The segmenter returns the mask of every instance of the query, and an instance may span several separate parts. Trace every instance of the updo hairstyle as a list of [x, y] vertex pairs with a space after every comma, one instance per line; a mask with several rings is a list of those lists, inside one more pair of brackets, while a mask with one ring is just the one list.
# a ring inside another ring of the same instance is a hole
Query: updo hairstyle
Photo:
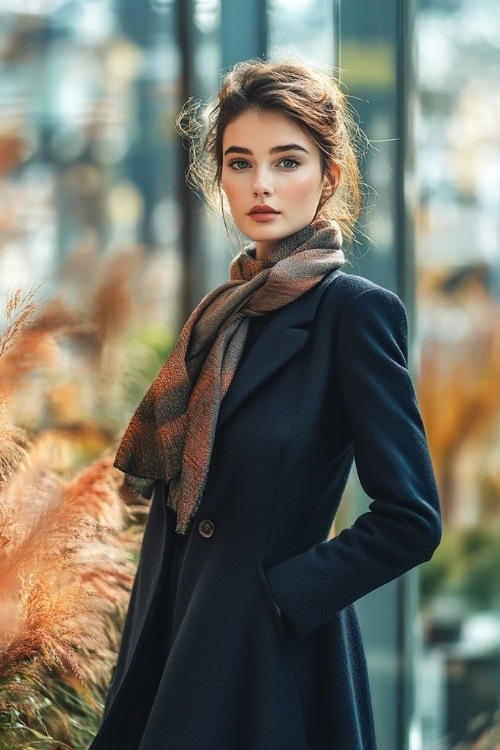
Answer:
[[189, 101], [177, 119], [177, 129], [190, 145], [190, 164], [187, 174], [188, 183], [201, 190], [212, 205], [220, 208], [222, 204], [221, 178], [223, 163], [222, 145], [225, 128], [241, 115], [251, 110], [278, 113], [290, 119], [311, 137], [319, 150], [323, 175], [335, 165], [339, 168], [340, 178], [335, 193], [318, 207], [317, 218], [336, 219], [347, 237], [352, 238], [354, 225], [359, 213], [361, 201], [360, 175], [356, 153], [359, 130], [353, 119], [345, 96], [332, 76], [322, 70], [306, 67], [303, 63], [293, 60], [274, 62], [253, 60], [236, 64], [223, 78], [215, 106], [203, 108], [198, 101]]

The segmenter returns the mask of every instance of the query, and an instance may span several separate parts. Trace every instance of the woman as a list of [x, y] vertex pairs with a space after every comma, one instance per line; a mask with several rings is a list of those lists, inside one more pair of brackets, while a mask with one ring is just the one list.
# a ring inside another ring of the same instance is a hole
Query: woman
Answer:
[[[91, 748], [99, 750], [371, 750], [376, 748], [365, 662], [353, 601], [431, 557], [440, 537], [438, 498], [425, 438], [406, 364], [406, 319], [397, 296], [363, 279], [342, 272], [341, 228], [351, 232], [359, 202], [358, 174], [345, 101], [332, 81], [293, 62], [258, 62], [241, 63], [225, 77], [203, 146], [192, 162], [196, 179], [206, 187], [209, 176], [227, 203], [235, 225], [254, 243], [231, 263], [231, 280], [206, 297], [188, 321], [173, 352], [132, 419], [115, 461], [134, 483], [153, 484], [152, 504], [116, 672], [103, 724]], [[354, 458], [361, 483], [373, 502], [353, 526], [328, 541], [331, 526]]]

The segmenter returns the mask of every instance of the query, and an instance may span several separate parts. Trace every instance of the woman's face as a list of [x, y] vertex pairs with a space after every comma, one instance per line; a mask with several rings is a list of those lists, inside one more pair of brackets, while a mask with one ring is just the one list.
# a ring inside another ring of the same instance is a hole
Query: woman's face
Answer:
[[223, 157], [221, 184], [228, 201], [234, 222], [241, 232], [255, 242], [258, 259], [265, 260], [280, 240], [291, 235], [307, 226], [315, 217], [321, 198], [328, 198], [333, 193], [334, 183], [330, 174], [323, 175], [319, 150], [312, 139], [292, 120], [278, 113], [249, 110], [227, 125], [223, 137], [222, 147]]

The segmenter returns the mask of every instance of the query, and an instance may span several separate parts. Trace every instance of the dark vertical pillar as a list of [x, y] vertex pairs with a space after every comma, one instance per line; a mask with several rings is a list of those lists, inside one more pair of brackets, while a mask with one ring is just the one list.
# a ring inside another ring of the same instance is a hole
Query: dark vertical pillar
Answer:
[[341, 24], [341, 0], [332, 0], [333, 31], [334, 37], [332, 41], [333, 45], [333, 67], [339, 70], [340, 66]]
[[395, 3], [398, 14], [397, 54], [397, 130], [400, 135], [397, 144], [396, 194], [397, 202], [397, 289], [407, 308], [411, 329], [414, 321], [415, 273], [416, 264], [415, 255], [415, 234], [416, 230], [415, 211], [418, 201], [418, 193], [415, 170], [415, 150], [416, 138], [414, 126], [417, 95], [415, 34], [416, 0], [406, 0], [406, 3]]
[[[188, 318], [196, 303], [194, 288], [195, 238], [194, 196], [184, 180], [189, 160], [189, 152], [185, 147], [181, 151], [179, 162], [180, 166], [178, 176], [178, 191], [182, 220], [180, 235], [180, 246], [182, 250], [182, 271], [183, 279], [180, 306], [180, 314], [181, 324]], [[180, 99], [183, 104], [194, 94], [194, 72], [193, 15], [194, 9], [192, 0], [176, 0], [179, 44], [182, 56], [182, 64], [180, 80]]]
[[[372, 143], [364, 161], [365, 180], [377, 194], [364, 218], [365, 232], [372, 241], [361, 238], [353, 262], [355, 271], [396, 292], [404, 301], [413, 328], [414, 292], [414, 231], [415, 197], [413, 193], [414, 178], [413, 105], [415, 99], [413, 49], [414, 0], [381, 0], [376, 5], [348, 0], [341, 4], [341, 66], [348, 91], [360, 116], [361, 126]], [[417, 573], [412, 573], [364, 598], [357, 606], [367, 652], [379, 746], [387, 750], [411, 750], [416, 727], [415, 700], [415, 625], [417, 613]], [[356, 490], [358, 507], [365, 509], [368, 502], [359, 485]]]
[[[416, 140], [414, 131], [417, 96], [415, 34], [416, 0], [407, 0], [403, 3], [395, 2], [395, 8], [398, 13], [397, 55], [397, 129], [399, 134], [397, 154], [396, 173], [397, 231], [396, 235], [397, 291], [405, 303], [408, 315], [410, 339], [412, 343], [415, 326], [415, 307], [416, 269], [415, 246], [416, 222], [415, 218], [418, 201], [415, 168], [415, 148]], [[403, 750], [413, 750], [413, 732], [418, 736], [418, 707], [416, 703], [416, 676], [419, 645], [415, 637], [418, 608], [418, 571], [412, 571], [397, 582], [398, 632], [398, 677], [400, 696], [397, 731], [397, 747]], [[412, 350], [410, 345], [410, 369], [413, 365], [411, 360]]]
[[222, 66], [224, 70], [240, 61], [265, 56], [267, 52], [267, 38], [268, 34], [267, 17], [267, 0], [221, 0], [221, 38]]

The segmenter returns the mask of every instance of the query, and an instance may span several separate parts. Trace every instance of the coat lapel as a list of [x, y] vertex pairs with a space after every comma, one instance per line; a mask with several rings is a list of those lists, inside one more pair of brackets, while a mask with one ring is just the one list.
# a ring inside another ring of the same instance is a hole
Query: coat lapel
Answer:
[[337, 271], [330, 274], [312, 290], [280, 310], [261, 334], [237, 370], [220, 408], [218, 424], [220, 426], [237, 410], [246, 399], [299, 352], [307, 343], [310, 333], [310, 325], [314, 319], [319, 302], [327, 287], [341, 271]]

